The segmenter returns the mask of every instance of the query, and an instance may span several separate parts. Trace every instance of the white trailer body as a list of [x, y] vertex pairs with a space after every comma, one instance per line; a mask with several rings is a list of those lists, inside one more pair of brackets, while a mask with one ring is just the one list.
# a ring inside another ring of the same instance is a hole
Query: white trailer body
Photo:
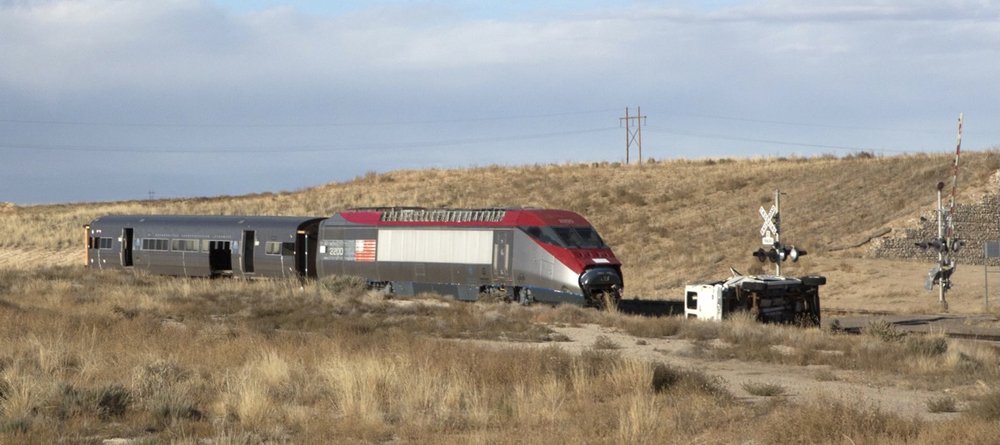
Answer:
[[685, 286], [685, 299], [684, 304], [686, 317], [707, 320], [721, 320], [729, 317], [733, 312], [746, 311], [753, 313], [758, 320], [765, 322], [796, 323], [819, 326], [820, 322], [820, 309], [818, 288], [826, 282], [825, 276], [812, 276], [796, 278], [764, 275], [760, 276], [744, 276], [735, 273], [729, 280], [715, 282], [693, 284]]

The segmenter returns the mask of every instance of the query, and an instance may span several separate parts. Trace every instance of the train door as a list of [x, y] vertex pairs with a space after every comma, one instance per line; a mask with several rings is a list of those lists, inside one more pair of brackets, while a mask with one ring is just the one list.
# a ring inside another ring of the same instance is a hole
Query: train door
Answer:
[[230, 241], [212, 241], [206, 240], [202, 243], [207, 243], [208, 247], [210, 272], [212, 276], [219, 275], [232, 275], [232, 253]]
[[511, 258], [511, 244], [513, 232], [509, 230], [496, 230], [494, 234], [493, 259], [493, 276], [495, 282], [504, 283], [509, 281]]
[[306, 230], [298, 230], [296, 235], [295, 250], [295, 267], [297, 272], [304, 277], [317, 277], [315, 251], [316, 253], [317, 238], [313, 234]]
[[123, 267], [133, 267], [133, 228], [124, 228], [123, 231], [122, 238], [121, 263]]
[[255, 231], [245, 229], [243, 239], [242, 262], [244, 273], [254, 273], [254, 253], [256, 241], [255, 236]]

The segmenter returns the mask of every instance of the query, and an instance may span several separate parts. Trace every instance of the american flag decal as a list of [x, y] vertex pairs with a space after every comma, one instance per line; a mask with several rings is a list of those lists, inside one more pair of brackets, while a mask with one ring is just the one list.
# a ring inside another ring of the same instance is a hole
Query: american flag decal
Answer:
[[355, 253], [354, 261], [359, 262], [375, 262], [376, 258], [376, 240], [372, 239], [366, 240], [356, 240]]

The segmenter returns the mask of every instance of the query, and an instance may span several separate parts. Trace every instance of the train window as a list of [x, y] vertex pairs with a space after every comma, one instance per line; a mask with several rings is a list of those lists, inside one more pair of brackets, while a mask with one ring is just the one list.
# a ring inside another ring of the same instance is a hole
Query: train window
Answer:
[[191, 252], [195, 252], [199, 251], [199, 240], [188, 240], [178, 239], [172, 241], [171, 246], [171, 250], [176, 251]]
[[142, 239], [142, 250], [163, 251], [167, 251], [169, 245], [168, 240], [164, 239]]
[[533, 238], [543, 243], [549, 244], [561, 247], [568, 247], [564, 243], [560, 241], [559, 236], [555, 233], [551, 227], [543, 226], [542, 227], [536, 226], [532, 226], [528, 227], [521, 227], [520, 229]]
[[102, 249], [107, 250], [112, 249], [112, 238], [94, 237], [91, 241], [91, 245], [93, 249]]
[[592, 227], [553, 227], [554, 232], [558, 235], [561, 241], [567, 246], [571, 248], [605, 248], [607, 247]]
[[207, 248], [203, 243], [203, 248], [208, 252], [219, 250], [230, 250], [231, 246], [231, 241], [211, 241], [205, 240], [204, 243], [207, 243]]
[[273, 255], [293, 256], [295, 253], [295, 243], [291, 242], [284, 242], [270, 241], [266, 243], [266, 254]]
[[590, 248], [606, 248], [607, 246], [592, 227], [573, 227], [574, 230], [579, 236], [582, 241], [581, 247]]
[[279, 255], [281, 252], [281, 242], [271, 241], [266, 242], [265, 249], [265, 253], [269, 255]]

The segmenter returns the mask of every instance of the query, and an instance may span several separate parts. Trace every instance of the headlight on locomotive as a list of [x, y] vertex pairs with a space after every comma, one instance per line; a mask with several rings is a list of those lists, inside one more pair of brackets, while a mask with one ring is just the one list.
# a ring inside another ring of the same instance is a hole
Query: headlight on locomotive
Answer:
[[621, 294], [623, 286], [623, 282], [621, 274], [616, 269], [605, 267], [587, 269], [579, 278], [580, 287], [583, 292], [588, 306], [603, 307], [608, 299], [615, 302], [621, 299]]

